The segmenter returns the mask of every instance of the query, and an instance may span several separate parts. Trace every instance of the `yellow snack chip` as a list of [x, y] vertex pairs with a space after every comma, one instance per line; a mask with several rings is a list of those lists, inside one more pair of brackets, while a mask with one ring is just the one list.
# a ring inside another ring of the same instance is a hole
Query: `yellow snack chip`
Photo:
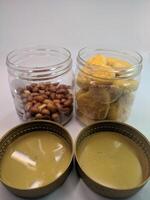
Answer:
[[[120, 70], [127, 69], [132, 66], [128, 62], [118, 59], [119, 58], [107, 57], [101, 54], [96, 54], [96, 55], [91, 57], [82, 68], [82, 72], [78, 74], [77, 79], [77, 83], [79, 87], [84, 88], [88, 88], [91, 82], [91, 81], [95, 81], [99, 83], [100, 84], [111, 84], [118, 74], [117, 75], [119, 69]], [[115, 68], [117, 71], [117, 72], [114, 70]]]
[[136, 90], [137, 90], [139, 82], [138, 81], [133, 79], [123, 80], [119, 79], [121, 80], [116, 80], [112, 83], [116, 86], [117, 86], [125, 92], [132, 92]]
[[115, 78], [115, 74], [112, 69], [112, 68], [108, 66], [104, 69], [106, 70], [96, 70], [92, 72], [92, 75], [98, 78], [107, 79], [111, 79]]
[[132, 66], [131, 64], [126, 61], [121, 60], [117, 58], [109, 57], [107, 59], [107, 65], [112, 66], [112, 67], [117, 69], [128, 68]]
[[87, 92], [83, 92], [83, 89], [82, 92], [78, 92], [77, 95], [77, 107], [80, 112], [84, 114], [87, 118], [92, 119], [98, 120], [105, 119], [107, 115], [109, 108], [109, 104], [101, 104], [99, 100], [100, 99], [95, 99], [95, 97], [91, 96], [91, 94], [88, 90]]
[[134, 97], [131, 93], [129, 94], [125, 94], [120, 97], [117, 101], [111, 104], [110, 103], [110, 107], [107, 117], [108, 120], [115, 120], [122, 121], [122, 122], [127, 120], [130, 113], [132, 104], [133, 102]]
[[100, 54], [98, 54], [90, 58], [87, 62], [88, 64], [100, 66], [105, 66], [107, 64], [107, 60], [105, 56]]

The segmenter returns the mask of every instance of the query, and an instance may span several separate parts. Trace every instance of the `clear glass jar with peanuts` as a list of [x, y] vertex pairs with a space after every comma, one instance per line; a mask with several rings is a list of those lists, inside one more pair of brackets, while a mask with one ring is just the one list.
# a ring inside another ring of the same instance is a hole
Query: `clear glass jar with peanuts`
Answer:
[[9, 53], [6, 60], [10, 88], [14, 101], [15, 106], [17, 113], [22, 120], [25, 121], [40, 119], [44, 119], [54, 121], [63, 124], [67, 123], [71, 119], [73, 111], [73, 88], [74, 80], [72, 68], [72, 63], [71, 54], [68, 50], [64, 48], [45, 46], [37, 46], [39, 47], [28, 48], [19, 50], [15, 50]]
[[114, 120], [123, 122], [127, 120], [129, 117], [136, 91], [138, 87], [139, 83], [139, 79], [142, 67], [142, 56], [135, 52], [127, 52], [111, 50], [110, 50], [84, 48], [79, 51], [77, 59], [77, 65], [75, 79], [75, 99], [76, 115], [79, 120], [83, 123], [87, 125], [94, 122], [104, 120]]

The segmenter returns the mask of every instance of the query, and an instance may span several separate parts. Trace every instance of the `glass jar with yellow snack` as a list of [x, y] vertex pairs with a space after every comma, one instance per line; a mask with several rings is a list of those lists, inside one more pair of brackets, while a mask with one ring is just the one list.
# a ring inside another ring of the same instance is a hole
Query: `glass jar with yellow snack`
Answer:
[[127, 120], [129, 116], [133, 102], [135, 94], [139, 84], [139, 80], [140, 74], [142, 67], [142, 56], [135, 52], [127, 52], [110, 50], [83, 48], [79, 51], [77, 59], [76, 80], [76, 115], [79, 120], [85, 124], [89, 124], [96, 121], [105, 120], [115, 120], [123, 122]]

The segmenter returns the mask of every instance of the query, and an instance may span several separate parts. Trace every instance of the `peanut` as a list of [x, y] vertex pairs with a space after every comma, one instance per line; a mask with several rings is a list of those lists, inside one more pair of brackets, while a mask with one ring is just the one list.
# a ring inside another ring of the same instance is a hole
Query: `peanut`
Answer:
[[47, 108], [52, 112], [56, 112], [57, 111], [57, 107], [56, 106], [53, 102], [50, 102], [47, 104]]
[[37, 106], [33, 105], [35, 106], [32, 106], [30, 110], [31, 111], [31, 115], [32, 114], [38, 113], [38, 109]]
[[61, 94], [56, 94], [55, 98], [58, 99], [62, 99], [64, 96]]
[[25, 107], [25, 111], [29, 111], [31, 108], [33, 104], [32, 102], [27, 102], [29, 103], [26, 103]]
[[29, 118], [36, 119], [45, 119], [52, 120], [56, 122], [61, 122], [65, 119], [65, 115], [69, 117], [72, 111], [73, 103], [73, 97], [70, 91], [70, 86], [64, 85], [66, 84], [54, 83], [35, 83], [28, 85], [24, 88], [19, 88], [18, 90], [18, 94], [20, 95], [22, 102], [26, 115], [26, 119], [31, 119]]
[[43, 102], [44, 99], [43, 96], [39, 95], [37, 96], [36, 97], [35, 95], [34, 100], [41, 102]]
[[61, 103], [63, 103], [67, 100], [64, 98], [63, 98], [61, 99]]
[[43, 103], [48, 104], [49, 102], [53, 102], [51, 100], [47, 99], [46, 98], [43, 102]]
[[59, 113], [53, 113], [51, 116], [52, 120], [54, 120], [56, 122], [60, 122], [60, 117]]
[[32, 92], [38, 92], [38, 87], [33, 87], [32, 90]]
[[59, 88], [61, 89], [57, 89], [56, 93], [59, 94], [68, 94], [68, 90], [67, 90], [63, 88]]
[[70, 106], [72, 105], [72, 101], [73, 100], [69, 99], [64, 102], [64, 106], [67, 106], [65, 107]]
[[50, 96], [52, 100], [55, 99], [55, 93], [51, 93]]
[[40, 111], [46, 107], [46, 104], [43, 104], [38, 106], [38, 110]]
[[36, 119], [42, 119], [43, 117], [43, 115], [39, 113], [38, 112], [35, 116]]
[[41, 110], [41, 114], [46, 115], [50, 115], [50, 111], [47, 109], [45, 108]]
[[45, 92], [45, 90], [39, 90], [40, 95], [41, 94], [44, 94]]

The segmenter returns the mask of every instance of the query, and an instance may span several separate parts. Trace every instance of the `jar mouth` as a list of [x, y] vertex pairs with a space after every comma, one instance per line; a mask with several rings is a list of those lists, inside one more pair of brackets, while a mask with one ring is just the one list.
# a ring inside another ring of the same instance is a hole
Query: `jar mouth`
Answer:
[[[105, 72], [106, 70], [106, 68], [100, 65], [93, 64], [89, 64], [87, 61], [89, 58], [97, 54], [100, 54], [108, 56], [109, 55], [110, 57], [117, 58], [120, 56], [121, 56], [127, 59], [124, 60], [123, 58], [123, 61], [129, 61], [131, 59], [132, 60], [131, 67], [121, 70], [113, 69], [113, 73], [114, 71], [117, 75], [118, 73], [118, 77], [112, 78], [111, 79], [124, 78], [135, 76], [139, 74], [141, 72], [142, 66], [143, 57], [137, 52], [135, 51], [131, 51], [113, 50], [109, 49], [93, 48], [83, 47], [85, 48], [80, 49], [78, 53], [77, 61], [79, 64], [79, 70], [88, 75], [96, 78], [100, 78], [95, 75], [91, 75], [91, 73], [83, 70], [83, 66], [86, 66], [84, 65], [91, 67], [89, 66], [95, 67], [99, 66], [99, 68], [100, 70]], [[101, 78], [99, 79], [104, 79], [106, 80], [107, 78]], [[110, 78], [107, 79], [109, 79], [110, 81]], [[88, 56], [85, 56], [86, 55]]]
[[7, 56], [6, 61], [6, 63], [8, 67], [8, 72], [12, 74], [14, 74], [19, 73], [19, 77], [26, 80], [45, 80], [59, 76], [65, 73], [71, 69], [72, 60], [71, 58], [71, 54], [69, 50], [63, 47], [52, 46], [44, 45], [38, 45], [38, 46], [20, 49], [11, 51]]
[[[6, 64], [10, 67], [16, 70], [25, 71], [30, 70], [34, 70], [38, 71], [46, 69], [50, 67], [56, 67], [62, 65], [71, 59], [71, 54], [69, 50], [63, 47], [40, 45], [39, 46], [31, 47], [27, 48], [19, 49], [14, 50], [8, 53], [6, 60]], [[29, 57], [29, 61], [28, 62], [31, 60], [34, 55], [40, 56], [41, 57], [45, 55], [47, 56], [51, 54], [54, 54], [63, 55], [61, 59], [47, 64], [33, 64], [35, 63], [29, 64], [25, 64], [27, 55]], [[26, 59], [24, 60], [23, 59], [24, 57]], [[22, 61], [21, 60], [22, 58]], [[24, 61], [24, 64], [23, 62]], [[34, 66], [35, 65], [37, 66]]]

